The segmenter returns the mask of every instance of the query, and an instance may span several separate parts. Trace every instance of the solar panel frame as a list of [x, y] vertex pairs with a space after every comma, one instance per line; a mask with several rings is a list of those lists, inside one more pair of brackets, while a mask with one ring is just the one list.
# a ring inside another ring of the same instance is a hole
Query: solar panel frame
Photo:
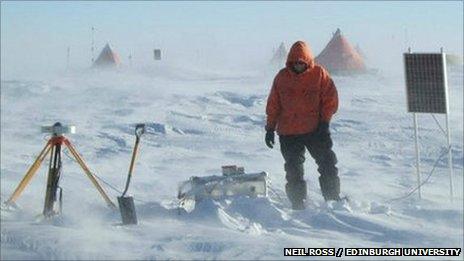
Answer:
[[443, 53], [404, 53], [404, 63], [406, 90], [407, 104], [409, 112], [420, 113], [437, 113], [444, 114], [448, 113], [448, 94], [446, 68], [446, 55]]
[[154, 49], [154, 60], [161, 60], [161, 49]]

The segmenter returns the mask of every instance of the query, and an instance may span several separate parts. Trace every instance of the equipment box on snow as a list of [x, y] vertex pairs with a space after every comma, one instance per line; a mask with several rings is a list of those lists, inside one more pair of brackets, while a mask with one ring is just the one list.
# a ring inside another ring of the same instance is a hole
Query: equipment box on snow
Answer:
[[213, 199], [218, 199], [230, 196], [235, 196], [240, 195], [256, 197], [259, 196], [267, 196], [267, 172], [253, 173], [245, 173], [242, 168], [237, 168], [236, 172], [231, 171], [231, 166], [225, 166], [225, 169], [223, 166], [223, 176], [217, 176], [217, 175], [201, 177], [194, 176], [179, 185], [178, 196], [179, 199], [191, 199], [198, 201], [206, 198]]

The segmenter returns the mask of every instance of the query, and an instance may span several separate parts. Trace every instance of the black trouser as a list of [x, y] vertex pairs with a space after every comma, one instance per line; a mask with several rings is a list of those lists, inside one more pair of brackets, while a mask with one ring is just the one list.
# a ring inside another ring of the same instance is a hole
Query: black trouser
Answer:
[[306, 183], [303, 178], [304, 174], [305, 148], [309, 151], [310, 155], [315, 159], [320, 174], [319, 181], [323, 195], [326, 200], [335, 200], [339, 199], [340, 183], [338, 176], [338, 170], [336, 167], [337, 159], [335, 154], [332, 149], [333, 143], [330, 134], [325, 134], [309, 133], [309, 134], [285, 136], [282, 135], [279, 137], [282, 155], [285, 160], [285, 167], [287, 184], [286, 185], [286, 190], [289, 200], [293, 203], [304, 200], [307, 194], [306, 189]]

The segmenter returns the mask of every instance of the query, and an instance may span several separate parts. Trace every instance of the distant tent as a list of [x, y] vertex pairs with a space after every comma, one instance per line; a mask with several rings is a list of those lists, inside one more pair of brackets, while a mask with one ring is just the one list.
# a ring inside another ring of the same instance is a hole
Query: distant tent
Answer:
[[278, 49], [274, 51], [274, 54], [271, 60], [271, 64], [281, 66], [285, 65], [285, 63], [288, 53], [284, 43], [282, 42], [278, 48]]
[[332, 38], [324, 49], [316, 58], [316, 62], [323, 66], [332, 73], [343, 73], [341, 74], [349, 73], [347, 74], [354, 73], [365, 72], [366, 68], [363, 59], [359, 53], [355, 50], [348, 41], [341, 33], [340, 29], [337, 29]]
[[111, 47], [108, 43], [107, 43], [94, 63], [93, 66], [102, 68], [103, 67], [107, 67], [105, 68], [112, 67], [117, 67], [121, 64], [119, 56]]

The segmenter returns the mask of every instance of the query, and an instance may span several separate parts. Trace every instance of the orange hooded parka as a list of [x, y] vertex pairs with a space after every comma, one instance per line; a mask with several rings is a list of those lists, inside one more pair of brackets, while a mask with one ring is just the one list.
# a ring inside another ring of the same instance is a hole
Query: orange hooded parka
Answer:
[[[310, 133], [315, 131], [320, 121], [329, 122], [338, 108], [338, 94], [335, 86], [328, 72], [323, 68], [315, 63], [309, 46], [304, 41], [297, 41], [290, 49], [285, 67], [277, 74], [274, 80], [267, 102], [266, 110], [267, 118], [266, 130], [277, 130], [278, 135], [294, 135]], [[308, 66], [307, 70], [299, 74], [295, 73], [291, 68], [293, 64], [298, 61], [304, 61]]]

